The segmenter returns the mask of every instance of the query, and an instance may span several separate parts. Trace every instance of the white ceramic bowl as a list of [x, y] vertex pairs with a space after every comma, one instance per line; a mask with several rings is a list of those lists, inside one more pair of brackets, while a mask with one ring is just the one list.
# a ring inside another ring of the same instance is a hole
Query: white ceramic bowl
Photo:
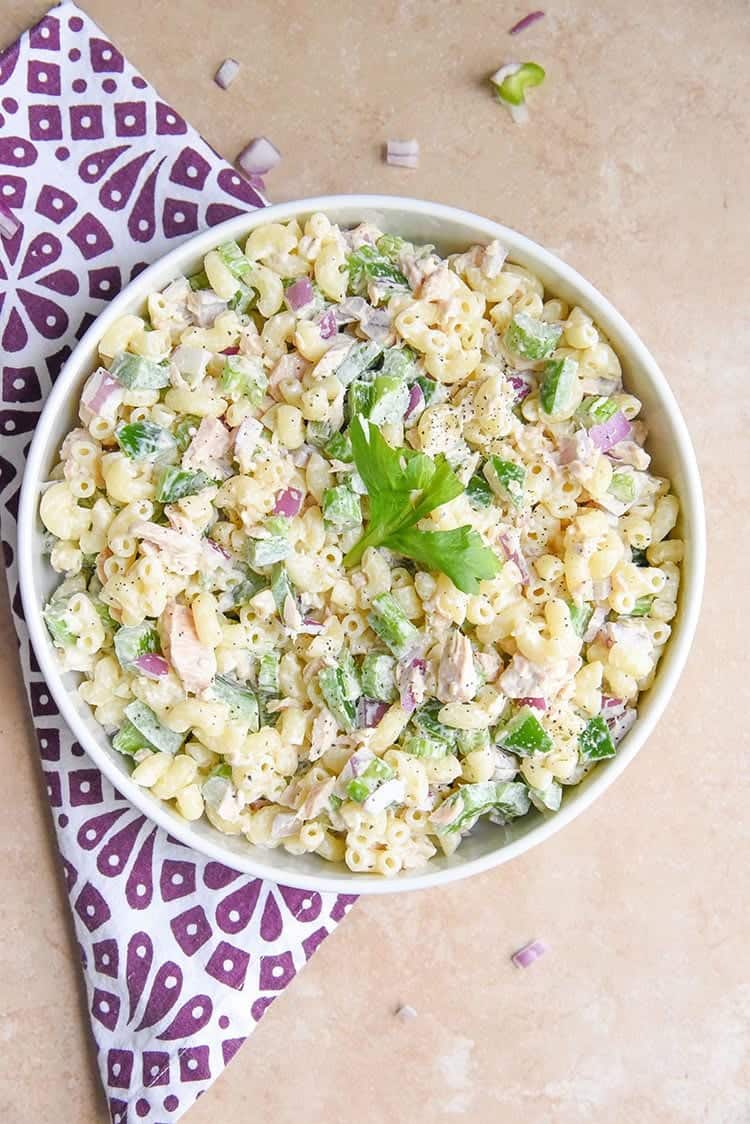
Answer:
[[[42, 670], [60, 711], [83, 747], [110, 781], [141, 811], [186, 844], [241, 871], [305, 888], [352, 893], [389, 893], [438, 885], [492, 868], [550, 837], [586, 809], [621, 773], [644, 744], [671, 697], [689, 651], [699, 613], [705, 566], [705, 530], [701, 487], [693, 449], [678, 406], [656, 362], [632, 328], [591, 284], [551, 253], [521, 235], [494, 222], [448, 206], [399, 197], [354, 195], [315, 198], [276, 205], [231, 220], [184, 243], [139, 275], [109, 305], [77, 345], [60, 374], [37, 426], [25, 473], [19, 513], [19, 569], [26, 622]], [[75, 690], [77, 676], [61, 674], [40, 610], [58, 579], [42, 554], [42, 530], [37, 511], [41, 483], [46, 480], [66, 432], [77, 423], [77, 407], [84, 380], [97, 364], [97, 342], [109, 326], [124, 313], [141, 311], [148, 293], [166, 285], [173, 277], [197, 271], [206, 252], [223, 240], [244, 238], [254, 227], [273, 221], [282, 221], [321, 210], [337, 223], [350, 226], [369, 218], [381, 228], [417, 242], [435, 244], [443, 254], [496, 238], [509, 248], [511, 259], [537, 274], [552, 293], [585, 309], [604, 330], [622, 361], [626, 386], [642, 400], [651, 433], [648, 445], [657, 471], [670, 477], [681, 502], [680, 534], [687, 544], [678, 615], [653, 685], [639, 700], [639, 718], [620, 745], [617, 756], [599, 765], [579, 786], [566, 789], [562, 809], [547, 819], [535, 812], [504, 829], [482, 822], [451, 857], [435, 857], [426, 868], [390, 879], [355, 873], [311, 855], [296, 857], [281, 851], [252, 848], [242, 837], [223, 836], [207, 822], [188, 823], [131, 781], [125, 759], [112, 749], [105, 734]]]

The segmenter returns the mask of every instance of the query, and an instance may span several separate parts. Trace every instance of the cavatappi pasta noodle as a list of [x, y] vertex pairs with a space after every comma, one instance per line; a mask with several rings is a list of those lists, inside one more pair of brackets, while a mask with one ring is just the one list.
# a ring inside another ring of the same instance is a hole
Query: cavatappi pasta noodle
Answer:
[[150, 295], [141, 315], [125, 315], [106, 331], [80, 401], [80, 426], [67, 435], [39, 503], [52, 567], [63, 579], [43, 613], [64, 668], [82, 673], [78, 691], [132, 767], [133, 779], [189, 821], [205, 815], [219, 831], [387, 876], [453, 852], [481, 815], [500, 825], [535, 808], [547, 815], [599, 760], [611, 756], [634, 720], [639, 693], [650, 685], [676, 611], [684, 544], [673, 536], [680, 512], [669, 481], [651, 473], [640, 402], [623, 387], [619, 357], [584, 308], [568, 307], [494, 242], [448, 258], [365, 224], [343, 231], [316, 213], [303, 223], [268, 224], [207, 254], [200, 271]]

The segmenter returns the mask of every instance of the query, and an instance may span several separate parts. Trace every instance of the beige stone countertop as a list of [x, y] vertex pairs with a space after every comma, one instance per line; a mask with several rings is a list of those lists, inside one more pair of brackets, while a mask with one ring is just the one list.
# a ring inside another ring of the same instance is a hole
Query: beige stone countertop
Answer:
[[[517, 0], [382, 0], [378, 4], [179, 0], [88, 0], [87, 9], [145, 76], [230, 160], [254, 134], [269, 134], [285, 157], [267, 181], [272, 201], [325, 192], [376, 191], [432, 198], [496, 218], [555, 250], [608, 295], [652, 349], [676, 392], [696, 446], [705, 488], [709, 530], [709, 568], [702, 619], [686, 672], [657, 731], [624, 776], [583, 816], [545, 844], [497, 870], [441, 890], [362, 901], [268, 1015], [211, 1091], [188, 1114], [189, 1124], [323, 1121], [507, 1124], [740, 1124], [750, 1121], [750, 961], [747, 948], [750, 848], [747, 666], [750, 438], [748, 289], [750, 148], [750, 10], [745, 0], [554, 1], [544, 20], [513, 40], [506, 30], [532, 6]], [[74, 943], [19, 675], [7, 603], [0, 624], [5, 663], [0, 685], [2, 936], [0, 943], [0, 1120], [5, 1124], [92, 1124], [106, 1120], [85, 1016]], [[529, 126], [517, 129], [491, 97], [483, 77], [513, 57], [541, 61], [549, 79], [535, 94]], [[38, 0], [6, 0], [0, 7], [0, 39], [8, 42], [46, 9]], [[388, 168], [380, 156], [386, 138], [418, 137], [423, 155], [417, 171]], [[552, 946], [548, 956], [524, 973], [510, 965], [509, 953], [537, 935]], [[211, 74], [227, 54], [242, 60], [242, 72], [228, 93], [214, 86]], [[405, 1024], [393, 1015], [400, 1002], [414, 1005], [419, 1017]]]

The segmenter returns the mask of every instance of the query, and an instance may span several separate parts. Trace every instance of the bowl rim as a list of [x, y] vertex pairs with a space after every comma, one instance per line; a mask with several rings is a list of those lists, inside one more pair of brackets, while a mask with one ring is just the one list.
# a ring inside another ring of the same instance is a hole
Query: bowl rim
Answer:
[[[398, 893], [447, 884], [488, 870], [518, 856], [547, 839], [578, 817], [617, 779], [645, 743], [664, 712], [684, 668], [699, 618], [705, 572], [706, 547], [705, 516], [701, 483], [692, 441], [672, 390], [651, 353], [630, 324], [594, 285], [552, 252], [515, 230], [461, 208], [406, 196], [371, 194], [334, 194], [291, 200], [244, 213], [186, 239], [141, 272], [103, 309], [72, 350], [50, 392], [38, 422], [25, 464], [18, 514], [17, 563], [25, 621], [40, 669], [66, 724], [110, 782], [139, 811], [185, 845], [242, 873], [315, 891], [362, 894]], [[595, 320], [602, 312], [626, 342], [634, 364], [642, 370], [668, 416], [671, 434], [684, 469], [682, 507], [692, 529], [690, 567], [681, 589], [680, 630], [669, 640], [669, 660], [662, 665], [652, 687], [648, 712], [638, 718], [617, 756], [604, 769], [596, 770], [584, 788], [554, 816], [540, 821], [520, 838], [444, 871], [425, 866], [424, 872], [391, 879], [337, 870], [313, 875], [294, 871], [295, 856], [289, 855], [289, 871], [266, 865], [261, 848], [248, 846], [247, 858], [225, 851], [218, 830], [215, 838], [194, 838], [190, 822], [182, 820], [118, 769], [114, 757], [92, 740], [76, 713], [49, 643], [34, 589], [32, 556], [39, 487], [49, 429], [58, 409], [65, 408], [72, 384], [82, 375], [82, 358], [107, 325], [145, 297], [151, 278], [165, 273], [172, 265], [177, 274], [182, 262], [268, 222], [291, 220], [300, 214], [341, 209], [403, 211], [469, 225], [506, 244], [532, 258], [578, 292], [581, 304], [591, 310]]]

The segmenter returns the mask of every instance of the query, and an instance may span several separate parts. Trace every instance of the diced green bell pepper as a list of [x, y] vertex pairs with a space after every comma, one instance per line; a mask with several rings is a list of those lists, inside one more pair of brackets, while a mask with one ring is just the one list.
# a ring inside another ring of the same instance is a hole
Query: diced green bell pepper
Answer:
[[135, 662], [141, 655], [160, 652], [159, 636], [155, 628], [146, 622], [136, 626], [124, 626], [119, 628], [115, 634], [114, 639], [115, 654], [123, 670], [130, 670]]
[[175, 456], [178, 448], [176, 438], [167, 430], [153, 422], [144, 421], [120, 425], [115, 432], [115, 438], [121, 450], [131, 459], [156, 461], [169, 459]]
[[579, 748], [582, 755], [586, 760], [593, 761], [608, 758], [615, 755], [616, 749], [607, 724], [604, 718], [599, 716], [590, 719], [579, 737]]
[[204, 472], [200, 471], [194, 472], [174, 466], [166, 466], [158, 472], [155, 482], [155, 497], [158, 502], [169, 503], [196, 494], [213, 485], [214, 481]]
[[515, 462], [506, 460], [496, 456], [492, 456], [485, 466], [485, 472], [490, 486], [499, 497], [511, 503], [517, 508], [521, 506], [523, 500], [525, 477], [525, 469]]
[[216, 675], [210, 687], [215, 698], [226, 703], [229, 708], [230, 718], [247, 726], [251, 732], [257, 732], [260, 727], [258, 699], [254, 691], [225, 675]]
[[184, 741], [186, 735], [172, 731], [161, 724], [153, 710], [140, 700], [136, 700], [128, 705], [125, 709], [125, 716], [146, 741], [148, 745], [161, 752], [165, 752], [173, 755], [178, 752]]
[[161, 389], [167, 387], [170, 381], [168, 367], [147, 358], [126, 352], [120, 352], [113, 358], [109, 373], [128, 389]]
[[523, 707], [506, 725], [500, 733], [500, 739], [502, 747], [521, 756], [549, 753], [553, 746], [552, 740], [530, 707]]
[[360, 498], [345, 484], [340, 484], [325, 490], [323, 495], [322, 510], [325, 522], [329, 526], [336, 528], [339, 532], [357, 527], [362, 524], [362, 514]]

